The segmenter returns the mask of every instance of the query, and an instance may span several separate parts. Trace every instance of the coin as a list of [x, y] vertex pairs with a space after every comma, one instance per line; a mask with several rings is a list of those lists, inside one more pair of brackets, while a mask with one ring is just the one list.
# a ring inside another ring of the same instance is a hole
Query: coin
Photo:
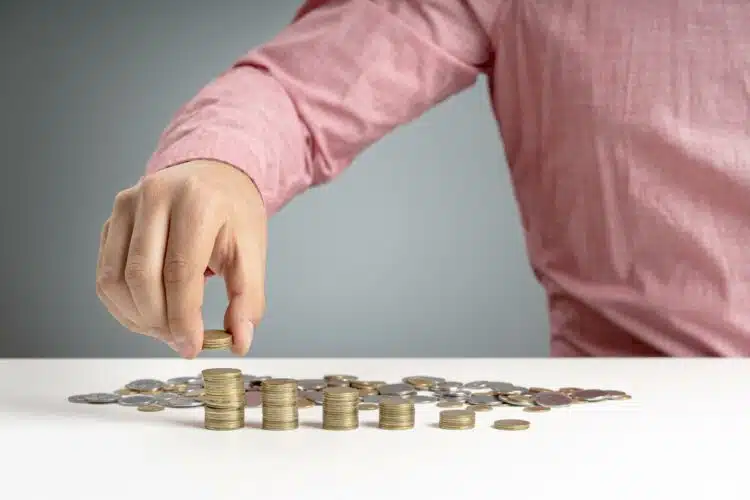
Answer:
[[374, 403], [360, 403], [358, 406], [359, 410], [364, 411], [368, 411], [377, 410], [379, 407], [379, 405]]
[[147, 405], [142, 405], [137, 407], [137, 410], [143, 412], [156, 412], [164, 410], [164, 407], [160, 405], [154, 404], [151, 404]]
[[67, 398], [67, 399], [70, 403], [83, 404], [88, 404], [89, 402], [87, 399], [87, 395], [83, 394], [79, 395], [74, 395]]
[[246, 407], [260, 407], [262, 403], [261, 393], [257, 391], [252, 391], [245, 394], [246, 403]]
[[381, 395], [390, 396], [394, 395], [403, 396], [413, 394], [416, 392], [413, 386], [406, 384], [400, 383], [402, 384], [387, 384], [377, 388]]
[[494, 392], [500, 394], [511, 394], [518, 393], [519, 389], [513, 384], [506, 382], [496, 382], [488, 381], [487, 386]]
[[436, 406], [442, 408], [459, 408], [463, 407], [463, 403], [456, 401], [439, 401]]
[[310, 408], [315, 406], [315, 403], [308, 399], [307, 398], [299, 397], [297, 403], [297, 407], [302, 409], [306, 408]]
[[572, 393], [571, 397], [589, 402], [593, 402], [602, 401], [608, 398], [608, 395], [606, 391], [595, 389], [590, 389], [586, 390], [582, 390], [576, 391]]
[[227, 349], [232, 346], [232, 335], [224, 330], [205, 330], [202, 350], [210, 350]]
[[447, 430], [467, 430], [475, 428], [475, 412], [468, 410], [441, 410], [439, 417], [439, 428]]
[[322, 379], [305, 379], [301, 380], [298, 380], [298, 388], [303, 391], [312, 391], [321, 390], [325, 388], [328, 384], [326, 380]]
[[472, 382], [465, 383], [463, 387], [470, 390], [477, 389], [490, 389], [488, 381], [472, 381]]
[[168, 379], [167, 382], [168, 385], [175, 386], [185, 385], [186, 386], [191, 385], [198, 386], [202, 386], [203, 382], [202, 377], [182, 376]]
[[492, 410], [492, 407], [488, 405], [484, 404], [472, 404], [467, 407], [467, 409], [472, 411], [479, 412], [487, 412]]
[[529, 393], [534, 394], [545, 392], [557, 392], [550, 389], [549, 389], [537, 387], [530, 387], [528, 390]]
[[536, 405], [551, 408], [568, 406], [572, 403], [572, 399], [568, 396], [557, 392], [539, 392], [534, 397], [534, 401]]
[[493, 428], [501, 430], [524, 430], [530, 428], [530, 422], [524, 420], [512, 419], [504, 419], [500, 420], [496, 420], [493, 424]]
[[90, 394], [86, 394], [84, 397], [87, 403], [94, 404], [110, 404], [118, 402], [121, 396], [111, 393], [92, 393]]
[[524, 407], [523, 410], [525, 412], [537, 413], [544, 412], [549, 412], [550, 408], [549, 407], [537, 406], [530, 406], [528, 407]]
[[323, 413], [322, 428], [326, 430], [356, 430], [359, 426], [359, 421], [358, 408], [360, 396], [357, 389], [349, 387], [329, 387], [323, 390]]
[[493, 396], [480, 394], [472, 394], [467, 401], [469, 404], [476, 405], [486, 405], [499, 402], [497, 398]]
[[414, 403], [419, 404], [434, 403], [438, 401], [438, 398], [434, 396], [418, 395], [411, 395], [406, 398]]
[[304, 391], [299, 395], [311, 401], [317, 405], [323, 405], [323, 393], [318, 391]]
[[153, 395], [140, 394], [131, 395], [121, 396], [117, 402], [122, 406], [128, 406], [132, 407], [143, 406], [157, 403], [157, 399]]
[[350, 382], [354, 381], [358, 379], [358, 377], [352, 375], [340, 374], [330, 374], [328, 375], [324, 375], [323, 379], [329, 382], [332, 380], [338, 380], [343, 381]]
[[130, 382], [124, 386], [128, 389], [139, 393], [150, 392], [154, 392], [162, 389], [165, 385], [165, 383], [159, 380], [153, 379], [139, 379]]
[[297, 402], [299, 397], [298, 392], [298, 385], [297, 381], [293, 379], [281, 378], [276, 379], [272, 378], [263, 381], [261, 386], [262, 406], [262, 428], [265, 430], [288, 431], [297, 429], [299, 425], [298, 411]]
[[165, 406], [171, 408], [191, 408], [203, 406], [205, 404], [201, 401], [196, 399], [183, 397], [179, 397], [171, 399], [165, 400], [160, 403]]
[[379, 404], [379, 417], [378, 428], [385, 430], [406, 430], [414, 428], [415, 422], [415, 410], [414, 403], [408, 399], [397, 397], [386, 397], [381, 400]]

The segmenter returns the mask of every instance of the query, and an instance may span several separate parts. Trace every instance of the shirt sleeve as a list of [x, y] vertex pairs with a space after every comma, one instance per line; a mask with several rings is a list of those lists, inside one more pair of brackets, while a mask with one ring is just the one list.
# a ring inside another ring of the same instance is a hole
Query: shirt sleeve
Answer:
[[489, 16], [466, 0], [308, 0], [300, 9], [292, 23], [269, 42], [248, 53], [182, 107], [164, 131], [146, 169], [147, 174], [190, 160], [211, 159], [227, 163], [247, 173], [258, 188], [270, 216], [308, 187], [327, 182], [347, 167], [360, 152], [401, 124], [411, 121], [438, 103], [473, 84], [492, 56], [484, 20]]

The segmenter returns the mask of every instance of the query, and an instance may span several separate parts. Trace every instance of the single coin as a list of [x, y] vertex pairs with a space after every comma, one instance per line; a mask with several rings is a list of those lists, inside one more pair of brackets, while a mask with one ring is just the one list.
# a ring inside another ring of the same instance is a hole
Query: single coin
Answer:
[[405, 398], [412, 402], [418, 404], [434, 403], [438, 401], [438, 399], [436, 396], [416, 395], [412, 395]]
[[126, 395], [135, 394], [135, 392], [130, 390], [126, 388], [122, 388], [115, 391], [113, 393], [121, 396]]
[[521, 395], [498, 395], [498, 399], [503, 402], [509, 405], [523, 407], [532, 406], [536, 405], [532, 397]]
[[413, 376], [404, 377], [402, 380], [404, 383], [409, 384], [413, 386], [429, 386], [445, 382], [445, 378], [421, 375]]
[[556, 392], [550, 389], [538, 387], [529, 387], [528, 392], [532, 394], [535, 394], [545, 392]]
[[328, 386], [327, 380], [322, 379], [303, 379], [297, 381], [298, 388], [303, 391], [312, 391], [321, 390]]
[[535, 413], [548, 412], [552, 410], [548, 407], [538, 406], [531, 406], [527, 407], [524, 407], [523, 410], [525, 412]]
[[490, 389], [489, 384], [488, 386], [489, 382], [484, 380], [482, 381], [475, 381], [469, 382], [463, 385], [464, 388], [469, 390], [480, 389]]
[[358, 405], [358, 409], [364, 411], [368, 411], [377, 410], [379, 407], [379, 405], [375, 403], [361, 403]]
[[203, 406], [204, 404], [201, 400], [190, 398], [182, 397], [172, 399], [163, 401], [164, 406], [171, 408], [190, 408]]
[[126, 384], [126, 389], [140, 393], [149, 392], [154, 392], [162, 389], [166, 384], [160, 380], [152, 379], [138, 379]]
[[261, 392], [257, 391], [252, 391], [245, 393], [246, 407], [260, 407], [262, 403], [262, 396]]
[[143, 412], [154, 412], [163, 411], [164, 407], [160, 405], [156, 404], [151, 404], [147, 405], [142, 405], [137, 407], [137, 410]]
[[87, 404], [90, 402], [87, 400], [87, 396], [86, 394], [82, 394], [80, 395], [74, 395], [67, 398], [68, 402], [72, 403], [81, 404]]
[[316, 391], [304, 391], [299, 395], [311, 401], [317, 405], [322, 405], [324, 397], [322, 392]]
[[458, 391], [463, 388], [463, 384], [461, 382], [451, 381], [447, 381], [441, 383], [435, 384], [433, 389], [437, 392], [448, 393], [453, 393]]
[[468, 406], [467, 405], [467, 409], [475, 412], [487, 412], [492, 410], [492, 407], [488, 405], [484, 404], [473, 404]]
[[524, 430], [530, 428], [530, 422], [524, 420], [512, 419], [505, 419], [501, 420], [498, 420], [493, 423], [493, 428], [501, 430]]
[[209, 350], [226, 349], [232, 347], [232, 335], [224, 330], [208, 330], [204, 331], [203, 350]]
[[331, 374], [327, 375], [324, 375], [324, 380], [328, 381], [333, 380], [338, 380], [350, 382], [354, 381], [358, 379], [358, 377], [352, 375], [342, 374]]
[[330, 378], [326, 383], [328, 387], [350, 387], [351, 383], [349, 380], [334, 378]]
[[467, 401], [469, 404], [476, 405], [486, 405], [498, 402], [498, 399], [494, 396], [482, 394], [472, 394]]
[[490, 381], [486, 383], [490, 389], [494, 392], [501, 394], [513, 394], [518, 393], [519, 389], [513, 384], [506, 382], [496, 382]]
[[593, 402], [602, 401], [608, 399], [607, 391], [604, 391], [596, 389], [585, 389], [587, 390], [582, 390], [572, 393], [571, 397], [589, 402]]
[[131, 395], [121, 396], [118, 401], [121, 406], [125, 406], [134, 407], [143, 406], [157, 403], [157, 398], [151, 395], [141, 394]]
[[[198, 386], [202, 386], [203, 382], [202, 377], [182, 376], [168, 379], [167, 382], [168, 385], [177, 386], [186, 385], [184, 386], [193, 385]], [[173, 391], [176, 388], [172, 388]]]
[[121, 397], [116, 394], [110, 393], [93, 393], [85, 395], [86, 402], [90, 404], [110, 404], [118, 402]]
[[454, 401], [439, 401], [436, 406], [440, 408], [459, 408], [463, 407], [463, 403], [462, 402]]
[[365, 388], [360, 388], [358, 389], [360, 396], [364, 397], [365, 396], [375, 396], [379, 394], [377, 389], [373, 387], [369, 387]]
[[416, 392], [414, 387], [411, 385], [402, 383], [400, 384], [387, 384], [377, 388], [381, 395], [392, 396], [404, 396], [413, 394]]
[[539, 406], [552, 408], [569, 406], [572, 402], [572, 398], [561, 393], [555, 392], [539, 392], [534, 397], [534, 402]]

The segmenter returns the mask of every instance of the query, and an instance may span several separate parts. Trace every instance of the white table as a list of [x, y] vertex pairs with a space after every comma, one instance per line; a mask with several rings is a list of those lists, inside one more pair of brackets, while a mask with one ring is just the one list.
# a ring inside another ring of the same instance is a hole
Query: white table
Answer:
[[[0, 427], [2, 498], [52, 500], [64, 497], [102, 499], [324, 499], [442, 499], [463, 497], [497, 499], [595, 498], [618, 499], [750, 499], [747, 453], [750, 443], [750, 360], [693, 360], [671, 359], [635, 360], [344, 359], [314, 360], [213, 358], [194, 360], [0, 360]], [[361, 429], [344, 433], [320, 430], [321, 408], [300, 409], [301, 429], [285, 433], [259, 430], [260, 409], [247, 409], [248, 428], [230, 433], [202, 430], [203, 409], [170, 409], [153, 414], [115, 405], [83, 405], [66, 402], [69, 395], [114, 390], [137, 378], [165, 378], [196, 374], [206, 367], [238, 367], [248, 374], [317, 379], [327, 373], [350, 373], [364, 379], [396, 381], [407, 375], [433, 375], [466, 382], [479, 379], [505, 381], [528, 386], [570, 386], [626, 390], [633, 400], [580, 405], [539, 414], [526, 413], [517, 408], [499, 408], [477, 415], [477, 427], [470, 431], [446, 431], [435, 428], [439, 410], [432, 405], [418, 405], [415, 431], [385, 431], [372, 427], [378, 412], [361, 412]], [[533, 423], [528, 431], [497, 431], [489, 426], [498, 418], [523, 418]]]

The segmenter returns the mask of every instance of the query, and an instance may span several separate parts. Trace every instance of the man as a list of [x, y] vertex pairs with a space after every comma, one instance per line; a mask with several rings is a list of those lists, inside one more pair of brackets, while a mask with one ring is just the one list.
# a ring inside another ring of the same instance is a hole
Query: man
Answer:
[[233, 335], [234, 353], [245, 354], [263, 310], [267, 218], [307, 188], [329, 181], [350, 164], [361, 151], [399, 125], [408, 122], [486, 74], [522, 216], [531, 263], [549, 298], [552, 356], [733, 356], [750, 354], [750, 268], [745, 258], [750, 236], [750, 3], [723, 0], [312, 0], [303, 5], [293, 23], [270, 42], [250, 52], [182, 108], [165, 131], [140, 183], [117, 196], [113, 212], [103, 229], [98, 271], [98, 294], [113, 315], [130, 330], [161, 338], [188, 359], [200, 350], [203, 328], [201, 316], [204, 272], [225, 277], [229, 301], [224, 324]]

